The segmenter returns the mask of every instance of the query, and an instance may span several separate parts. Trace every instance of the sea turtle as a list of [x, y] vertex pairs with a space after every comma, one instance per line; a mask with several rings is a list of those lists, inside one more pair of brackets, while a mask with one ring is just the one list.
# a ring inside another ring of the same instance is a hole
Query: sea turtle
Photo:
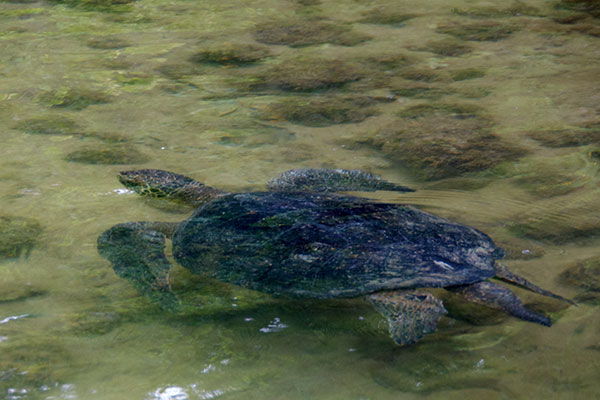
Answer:
[[412, 190], [359, 170], [321, 169], [302, 169], [287, 171], [267, 183], [268, 191], [241, 193], [223, 192], [181, 175], [166, 171], [147, 169], [121, 172], [118, 179], [127, 187], [139, 193], [176, 200], [198, 207], [192, 216], [180, 223], [154, 222], [131, 222], [114, 225], [98, 238], [98, 251], [109, 260], [118, 275], [131, 281], [140, 292], [165, 309], [175, 311], [180, 308], [180, 302], [170, 290], [168, 275], [171, 265], [164, 253], [166, 238], [172, 238], [173, 258], [190, 271], [233, 284], [279, 296], [314, 298], [347, 298], [363, 296], [388, 319], [390, 335], [399, 345], [412, 344], [428, 333], [435, 331], [439, 319], [447, 312], [441, 302], [422, 288], [442, 287], [461, 294], [468, 300], [502, 310], [521, 319], [550, 326], [550, 319], [524, 307], [518, 297], [505, 287], [489, 280], [496, 278], [553, 298], [570, 301], [543, 289], [514, 274], [497, 261], [504, 252], [485, 234], [471, 227], [455, 223], [406, 205], [375, 202], [367, 199], [338, 193], [344, 191], [365, 191], [386, 190], [404, 192]]

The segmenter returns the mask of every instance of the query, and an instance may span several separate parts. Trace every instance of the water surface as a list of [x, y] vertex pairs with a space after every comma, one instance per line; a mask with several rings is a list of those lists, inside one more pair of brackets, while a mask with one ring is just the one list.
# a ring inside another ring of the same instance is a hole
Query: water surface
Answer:
[[[584, 262], [598, 263], [600, 224], [598, 174], [600, 141], [598, 16], [592, 2], [552, 2], [532, 0], [503, 5], [481, 1], [408, 1], [394, 4], [384, 1], [141, 1], [122, 4], [99, 2], [62, 2], [0, 1], [0, 104], [2, 148], [0, 168], [0, 244], [23, 242], [22, 254], [8, 251], [0, 260], [0, 395], [7, 399], [426, 399], [597, 398], [600, 394], [597, 378], [600, 332], [597, 286], [574, 308], [515, 288], [525, 303], [550, 313], [556, 323], [550, 329], [477, 309], [462, 311], [460, 299], [444, 298], [456, 311], [441, 321], [439, 331], [411, 347], [395, 346], [381, 317], [360, 299], [321, 302], [284, 300], [214, 282], [205, 282], [176, 266], [171, 274], [175, 291], [198, 309], [182, 315], [168, 315], [145, 300], [96, 253], [96, 237], [115, 223], [142, 220], [183, 221], [191, 209], [145, 200], [121, 189], [115, 175], [122, 169], [159, 168], [179, 172], [226, 191], [263, 190], [265, 181], [282, 171], [298, 167], [360, 168], [419, 190], [412, 194], [378, 193], [367, 195], [379, 201], [406, 202], [482, 230], [508, 250], [507, 265], [540, 286], [572, 298], [586, 292], [581, 282], [560, 280], [562, 272]], [[320, 107], [345, 98], [333, 117], [295, 114], [297, 110], [321, 98]], [[266, 35], [264, 27], [289, 27], [296, 23], [307, 32]], [[213, 55], [225, 48], [249, 62]], [[318, 29], [325, 32], [308, 42], [301, 40]], [[426, 105], [425, 114], [414, 114], [417, 105]], [[292, 111], [276, 104], [289, 100]], [[215, 59], [202, 59], [208, 48]]]

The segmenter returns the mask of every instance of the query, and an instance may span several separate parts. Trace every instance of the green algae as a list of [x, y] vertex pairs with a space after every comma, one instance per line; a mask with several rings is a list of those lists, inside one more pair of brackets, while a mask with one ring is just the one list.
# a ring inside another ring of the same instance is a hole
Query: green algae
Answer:
[[417, 17], [415, 14], [404, 13], [387, 9], [388, 8], [378, 7], [361, 13], [362, 17], [358, 22], [365, 23], [373, 24], [392, 25], [399, 25], [410, 19]]
[[4, 10], [0, 11], [0, 18], [9, 18], [26, 19], [42, 14], [46, 12], [46, 10], [42, 8], [21, 8], [23, 9], [18, 9]]
[[446, 104], [425, 104], [409, 107], [400, 113], [404, 120], [393, 123], [366, 136], [362, 135], [356, 138], [359, 142], [377, 148], [390, 159], [400, 164], [420, 179], [433, 180], [457, 176], [465, 173], [486, 170], [508, 160], [514, 160], [525, 154], [525, 150], [504, 141], [488, 130], [494, 124], [485, 117], [480, 115], [479, 107], [472, 105]]
[[583, 183], [578, 180], [577, 176], [557, 173], [555, 174], [545, 172], [541, 174], [534, 174], [530, 176], [522, 177], [515, 180], [515, 183], [529, 192], [534, 195], [542, 198], [546, 198], [565, 195], [570, 193], [580, 188]]
[[580, 12], [588, 14], [596, 18], [600, 18], [600, 4], [595, 0], [561, 0], [555, 4], [555, 8], [561, 10], [566, 10]]
[[439, 79], [439, 75], [432, 71], [427, 69], [411, 67], [412, 68], [406, 68], [401, 71], [399, 75], [403, 78], [409, 80], [421, 82], [431, 82], [435, 81]]
[[443, 89], [435, 87], [425, 86], [414, 86], [410, 87], [406, 87], [394, 89], [392, 91], [393, 94], [400, 97], [406, 97], [418, 99], [422, 99], [437, 100], [443, 97], [448, 95], [453, 94], [453, 91], [447, 89]]
[[25, 217], [6, 215], [0, 215], [0, 259], [5, 259], [18, 258], [23, 256], [28, 257], [33, 248], [38, 244], [43, 230], [42, 225], [34, 219]]
[[78, 123], [64, 116], [51, 114], [40, 116], [20, 121], [13, 128], [32, 134], [63, 135], [69, 135], [78, 134], [81, 132], [81, 128]]
[[65, 159], [68, 161], [87, 164], [105, 164], [109, 165], [116, 164], [133, 164], [142, 163], [148, 160], [148, 157], [135, 149], [128, 146], [118, 145], [103, 145], [101, 146], [85, 146], [77, 150], [68, 153]]
[[39, 289], [35, 287], [30, 284], [20, 284], [20, 285], [10, 282], [10, 284], [0, 284], [0, 303], [13, 302], [18, 302], [27, 300], [35, 297], [40, 296], [47, 294], [46, 290]]
[[122, 324], [123, 320], [117, 312], [109, 311], [85, 311], [87, 312], [82, 312], [72, 318], [71, 326], [69, 330], [78, 335], [90, 336], [97, 335], [104, 335], [111, 332]]
[[271, 52], [267, 47], [263, 46], [255, 45], [251, 43], [231, 42], [227, 42], [211, 46], [203, 49], [197, 53], [190, 57], [190, 61], [197, 63], [203, 63], [225, 65], [247, 65], [256, 63], [270, 56]]
[[116, 81], [122, 85], [126, 86], [149, 85], [154, 81], [154, 77], [152, 75], [143, 73], [124, 73], [116, 75]]
[[554, 214], [543, 216], [538, 216], [521, 218], [516, 222], [512, 222], [506, 225], [508, 229], [514, 236], [557, 244], [561, 244], [596, 238], [600, 233], [600, 223], [594, 219], [580, 220], [582, 219], [567, 219], [558, 217], [557, 215], [569, 216], [573, 212], [581, 213], [582, 210], [575, 208], [568, 208], [557, 211], [561, 214]]
[[362, 121], [368, 117], [376, 114], [376, 112], [372, 107], [376, 102], [374, 99], [360, 96], [354, 97], [324, 96], [322, 97], [310, 97], [286, 98], [269, 105], [268, 111], [263, 114], [263, 117], [269, 119], [277, 119], [282, 118], [294, 123], [309, 126], [326, 126], [334, 124], [349, 123], [353, 123]]
[[424, 103], [411, 106], [404, 109], [398, 113], [398, 116], [405, 118], [414, 119], [424, 118], [438, 115], [442, 115], [461, 120], [462, 119], [479, 118], [483, 120], [486, 118], [483, 108], [474, 104], [462, 103]]
[[517, 1], [512, 5], [504, 8], [486, 7], [458, 8], [452, 9], [452, 13], [462, 16], [481, 18], [501, 18], [506, 17], [529, 16], [540, 16], [540, 11], [536, 7], [529, 6]]
[[317, 20], [294, 18], [289, 19], [266, 21], [258, 25], [255, 34], [257, 41], [268, 44], [287, 45], [293, 47], [298, 47], [315, 45], [327, 43], [345, 46], [354, 46], [371, 39], [371, 37], [367, 35], [352, 31], [350, 27], [341, 25], [337, 25], [321, 20]]
[[121, 49], [130, 46], [131, 44], [124, 40], [120, 38], [113, 36], [100, 36], [92, 38], [87, 41], [87, 46], [91, 48], [107, 50]]
[[585, 289], [600, 292], [600, 257], [592, 257], [577, 263], [569, 267], [560, 274], [558, 279], [562, 284], [574, 286]]
[[472, 47], [462, 42], [455, 40], [448, 39], [444, 40], [431, 41], [427, 42], [423, 48], [418, 48], [415, 50], [428, 51], [434, 53], [441, 56], [448, 57], [456, 57], [464, 55], [473, 51]]
[[4, 356], [0, 358], [0, 392], [9, 394], [11, 389], [17, 388], [31, 394], [42, 393], [44, 389], [39, 389], [50, 385], [68, 380], [72, 367], [70, 363], [73, 359], [71, 352], [63, 345], [57, 337], [51, 334], [37, 336], [23, 335], [12, 338], [13, 343], [3, 346], [2, 352]]
[[58, 5], [65, 5], [69, 7], [80, 9], [86, 11], [96, 11], [110, 13], [122, 13], [131, 11], [134, 8], [130, 5], [138, 0], [48, 0], [50, 3], [54, 3]]
[[498, 41], [507, 38], [518, 29], [516, 26], [500, 24], [496, 22], [488, 21], [481, 21], [483, 22], [457, 25], [450, 25], [439, 27], [436, 32], [450, 35], [462, 40], [471, 41]]
[[302, 58], [289, 59], [279, 64], [273, 65], [254, 76], [251, 86], [256, 89], [269, 88], [273, 88], [291, 91], [310, 91], [337, 88], [350, 82], [358, 80], [363, 76], [362, 72], [354, 67], [339, 60], [322, 58]]
[[61, 108], [79, 111], [84, 109], [91, 105], [110, 103], [110, 97], [101, 91], [81, 88], [64, 87], [56, 90], [45, 92], [38, 96], [39, 102], [48, 107], [53, 108]]
[[461, 81], [475, 79], [480, 78], [485, 76], [485, 71], [478, 69], [472, 68], [463, 69], [458, 71], [453, 72], [451, 78], [454, 81]]
[[573, 147], [600, 143], [600, 124], [595, 123], [591, 124], [585, 125], [572, 129], [544, 130], [529, 132], [527, 135], [546, 146], [551, 148], [560, 147]]

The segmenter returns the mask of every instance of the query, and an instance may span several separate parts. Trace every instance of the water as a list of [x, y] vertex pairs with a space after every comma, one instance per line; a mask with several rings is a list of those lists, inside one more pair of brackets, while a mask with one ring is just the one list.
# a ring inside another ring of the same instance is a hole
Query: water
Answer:
[[[554, 4], [534, 0], [499, 6], [493, 2], [451, 1], [387, 2], [321, 1], [199, 2], [146, 0], [113, 6], [100, 2], [47, 3], [23, 1], [0, 2], [0, 105], [2, 145], [0, 168], [0, 245], [21, 244], [0, 258], [0, 395], [7, 399], [415, 399], [594, 398], [600, 395], [597, 379], [600, 330], [597, 297], [571, 308], [515, 288], [526, 303], [552, 313], [555, 326], [546, 328], [475, 308], [461, 311], [464, 303], [438, 292], [455, 314], [441, 321], [439, 331], [411, 347], [395, 347], [380, 316], [360, 299], [321, 302], [284, 300], [196, 278], [177, 266], [172, 273], [174, 288], [188, 303], [204, 305], [183, 315], [169, 315], [153, 307], [126, 282], [119, 279], [94, 247], [99, 234], [115, 223], [140, 220], [184, 220], [190, 209], [144, 200], [122, 189], [114, 176], [122, 169], [147, 167], [173, 170], [227, 191], [260, 190], [275, 173], [298, 167], [361, 168], [420, 190], [412, 194], [370, 193], [377, 200], [409, 203], [485, 231], [510, 252], [506, 264], [543, 287], [566, 296], [580, 296], [585, 289], [559, 280], [562, 271], [599, 256], [598, 138], [598, 19], [575, 10], [580, 2]], [[295, 20], [326, 17], [331, 26], [309, 25], [309, 33], [323, 28], [324, 44], [291, 46], [256, 42], [257, 32], [275, 21], [291, 27]], [[333, 117], [302, 116], [275, 104], [284, 99], [302, 103], [318, 97], [333, 104], [332, 94], [360, 100], [358, 106], [342, 102]], [[191, 62], [202, 50], [226, 48], [240, 42], [244, 57], [267, 57], [253, 64]], [[509, 32], [478, 41], [440, 33], [456, 26], [489, 24]], [[522, 152], [491, 162], [503, 149], [482, 135], [478, 145], [460, 146], [487, 129]], [[423, 116], [406, 117], [417, 104], [437, 105], [437, 110]], [[345, 81], [344, 87], [303, 91], [321, 78], [330, 87]], [[317, 72], [308, 78], [289, 65], [308, 65]], [[470, 166], [464, 174], [446, 159], [449, 155]], [[439, 133], [445, 129], [447, 137], [462, 138], [454, 151]], [[407, 142], [398, 142], [399, 128], [410, 127]], [[331, 62], [323, 72], [318, 59], [342, 61], [343, 67]], [[348, 120], [352, 123], [328, 125], [328, 119]], [[265, 47], [250, 52], [247, 43]], [[436, 142], [442, 146], [426, 158]], [[465, 110], [465, 104], [482, 108]]]

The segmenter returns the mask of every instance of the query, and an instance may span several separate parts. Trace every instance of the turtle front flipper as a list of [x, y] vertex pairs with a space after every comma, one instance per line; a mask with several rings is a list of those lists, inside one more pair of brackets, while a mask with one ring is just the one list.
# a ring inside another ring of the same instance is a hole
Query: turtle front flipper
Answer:
[[272, 191], [287, 192], [297, 192], [301, 191], [318, 192], [363, 191], [368, 191], [385, 190], [390, 191], [411, 192], [415, 190], [386, 181], [375, 175], [359, 170], [329, 169], [296, 169], [284, 172], [271, 180], [267, 184], [268, 189]]
[[151, 197], [164, 198], [186, 204], [190, 206], [196, 207], [213, 199], [224, 192], [206, 185], [191, 178], [168, 171], [153, 169], [144, 169], [140, 170], [121, 171], [118, 177], [119, 181], [127, 188], [136, 192], [141, 195]]
[[100, 235], [97, 242], [98, 250], [100, 254], [111, 262], [114, 270], [117, 275], [130, 281], [138, 291], [165, 310], [175, 312], [180, 309], [180, 303], [176, 296], [171, 292], [168, 277], [171, 264], [167, 259], [164, 252], [166, 235], [172, 234], [175, 224], [163, 222], [131, 222], [115, 225]]
[[547, 326], [551, 326], [551, 320], [547, 317], [530, 310], [524, 307], [520, 299], [511, 291], [507, 288], [498, 284], [487, 281], [482, 281], [473, 284], [448, 288], [446, 288], [460, 294], [468, 300], [473, 302], [504, 311], [509, 314], [521, 319]]
[[444, 307], [442, 302], [428, 292], [407, 290], [405, 291], [399, 290], [390, 292], [379, 292], [368, 295], [367, 299], [388, 321], [390, 334], [397, 344], [402, 345], [408, 345], [413, 344], [427, 334], [435, 332], [439, 319], [448, 312]]

